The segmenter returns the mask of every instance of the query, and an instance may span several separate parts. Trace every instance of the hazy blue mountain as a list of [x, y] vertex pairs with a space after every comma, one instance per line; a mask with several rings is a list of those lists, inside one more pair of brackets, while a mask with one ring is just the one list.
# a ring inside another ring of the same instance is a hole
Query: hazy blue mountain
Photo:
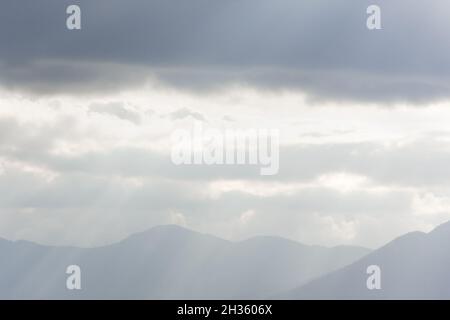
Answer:
[[[312, 281], [280, 297], [292, 299], [450, 299], [450, 223], [445, 223], [429, 233], [414, 232], [405, 235], [395, 240], [348, 266]], [[381, 269], [381, 290], [368, 290], [366, 283], [368, 276], [366, 272], [369, 265], [378, 265]]]
[[[316, 246], [307, 246], [291, 241], [274, 237], [257, 237], [243, 242], [230, 242], [215, 237], [194, 232], [175, 226], [161, 226], [130, 237], [113, 245], [89, 249], [43, 246], [24, 241], [12, 242], [0, 239], [0, 299], [34, 299], [38, 298], [53, 299], [114, 299], [118, 298], [129, 299], [214, 299], [263, 298], [289, 290], [312, 279], [348, 264], [367, 254], [370, 250], [358, 247], [344, 247], [328, 248]], [[66, 267], [73, 264], [82, 267], [82, 290], [70, 291], [66, 289]]]

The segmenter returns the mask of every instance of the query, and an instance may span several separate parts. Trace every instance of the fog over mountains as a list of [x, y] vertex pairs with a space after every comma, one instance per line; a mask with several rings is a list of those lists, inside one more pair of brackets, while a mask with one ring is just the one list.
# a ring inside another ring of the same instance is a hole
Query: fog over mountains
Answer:
[[[307, 246], [291, 241], [274, 237], [258, 237], [235, 243], [191, 231], [175, 226], [161, 226], [130, 237], [121, 242], [105, 247], [86, 249], [43, 246], [24, 241], [11, 242], [4, 240], [0, 240], [0, 298], [5, 299], [146, 299], [214, 299], [265, 298], [285, 292], [321, 275], [349, 264], [368, 253], [368, 249], [357, 247], [342, 247], [328, 248], [316, 246]], [[77, 265], [81, 268], [82, 290], [66, 290], [66, 280], [68, 276], [65, 272], [68, 265]]]
[[[148, 231], [134, 235], [114, 245], [88, 249], [44, 246], [25, 241], [13, 242], [0, 239], [0, 299], [7, 299], [264, 299], [450, 299], [450, 222], [438, 227], [430, 233], [412, 232], [398, 238], [379, 249], [371, 252], [366, 248], [345, 246], [331, 248], [304, 245], [278, 237], [256, 237], [242, 242], [232, 242], [172, 225], [156, 227]], [[82, 290], [66, 290], [66, 268], [70, 265], [79, 265], [82, 271]], [[381, 268], [381, 290], [367, 290], [367, 266], [376, 265]]]

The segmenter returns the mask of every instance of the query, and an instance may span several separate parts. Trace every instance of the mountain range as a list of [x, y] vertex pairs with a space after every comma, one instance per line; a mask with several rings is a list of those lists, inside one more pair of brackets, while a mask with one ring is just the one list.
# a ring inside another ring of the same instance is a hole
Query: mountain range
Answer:
[[[216, 237], [195, 232], [176, 226], [171, 225], [152, 228], [148, 231], [133, 235], [122, 241], [108, 246], [93, 248], [55, 247], [39, 245], [28, 241], [14, 241], [0, 240], [0, 299], [257, 299], [271, 297], [288, 291], [307, 282], [351, 263], [368, 254], [371, 250], [359, 247], [343, 246], [331, 248], [304, 245], [293, 241], [275, 237], [256, 237], [242, 242], [231, 242]], [[81, 290], [67, 290], [66, 283], [68, 276], [65, 271], [69, 265], [78, 265], [81, 269]]]
[[[398, 238], [376, 250], [353, 246], [340, 246], [331, 248], [305, 245], [278, 237], [255, 237], [241, 242], [233, 242], [172, 225], [155, 227], [145, 232], [133, 235], [115, 244], [94, 248], [54, 247], [41, 245], [26, 241], [14, 241], [0, 240], [0, 299], [260, 299], [450, 299], [450, 221], [428, 233], [412, 232]], [[67, 276], [66, 270], [69, 265], [76, 265], [81, 268], [82, 290], [67, 290], [66, 285]], [[367, 284], [369, 266], [378, 266], [381, 289], [368, 290]]]

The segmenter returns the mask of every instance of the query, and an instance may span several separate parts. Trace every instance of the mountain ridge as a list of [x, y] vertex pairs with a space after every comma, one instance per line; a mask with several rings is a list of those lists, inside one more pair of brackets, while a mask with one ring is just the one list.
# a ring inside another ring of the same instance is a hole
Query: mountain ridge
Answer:
[[[287, 299], [412, 299], [450, 299], [450, 221], [438, 226], [431, 231], [427, 233], [417, 231], [408, 233], [395, 239], [384, 246], [374, 251], [344, 267], [312, 280], [302, 286], [277, 297]], [[380, 290], [369, 290], [366, 285], [368, 276], [367, 267], [372, 265], [379, 266], [381, 271], [381, 282], [382, 286]]]
[[158, 225], [136, 233], [131, 234], [119, 240], [106, 244], [90, 247], [86, 246], [68, 245], [61, 245], [45, 244], [29, 240], [22, 239], [12, 240], [0, 237], [0, 242], [3, 241], [11, 243], [17, 243], [22, 242], [45, 247], [60, 248], [89, 249], [103, 248], [104, 247], [114, 245], [131, 240], [138, 237], [144, 237], [156, 231], [161, 232], [175, 231], [178, 230], [188, 234], [188, 233], [211, 238], [214, 239], [232, 244], [237, 244], [260, 239], [271, 239], [277, 241], [281, 241], [311, 248], [333, 249], [348, 248], [355, 248], [368, 251], [372, 251], [373, 249], [364, 246], [356, 245], [345, 245], [327, 246], [311, 244], [305, 244], [301, 242], [280, 236], [272, 235], [260, 235], [254, 236], [241, 240], [229, 240], [207, 233], [197, 231], [175, 224], [167, 224], [163, 225]]
[[[367, 254], [370, 250], [349, 247], [347, 251], [307, 246], [282, 238], [256, 237], [248, 241], [233, 242], [197, 232], [177, 226], [170, 225], [156, 227], [128, 237], [114, 244], [92, 248], [56, 247], [38, 245], [31, 242], [9, 242], [0, 247], [0, 256], [4, 257], [0, 263], [0, 298], [7, 299], [184, 299], [261, 299], [285, 291], [319, 275], [350, 263], [363, 255]], [[83, 275], [83, 288], [79, 291], [68, 291], [65, 287], [67, 276], [65, 272], [68, 265], [79, 265]]]

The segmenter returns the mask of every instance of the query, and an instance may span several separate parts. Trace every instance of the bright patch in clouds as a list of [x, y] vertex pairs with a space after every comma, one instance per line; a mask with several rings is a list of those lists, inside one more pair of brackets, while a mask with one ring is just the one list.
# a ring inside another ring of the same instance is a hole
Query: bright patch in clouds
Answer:
[[326, 174], [319, 176], [317, 180], [318, 184], [324, 187], [330, 188], [342, 192], [350, 192], [362, 188], [368, 181], [367, 177], [357, 175], [353, 174], [341, 173], [336, 173], [334, 174]]
[[240, 215], [239, 221], [241, 225], [245, 225], [249, 223], [255, 218], [256, 214], [257, 213], [253, 210], [248, 210], [244, 212]]

